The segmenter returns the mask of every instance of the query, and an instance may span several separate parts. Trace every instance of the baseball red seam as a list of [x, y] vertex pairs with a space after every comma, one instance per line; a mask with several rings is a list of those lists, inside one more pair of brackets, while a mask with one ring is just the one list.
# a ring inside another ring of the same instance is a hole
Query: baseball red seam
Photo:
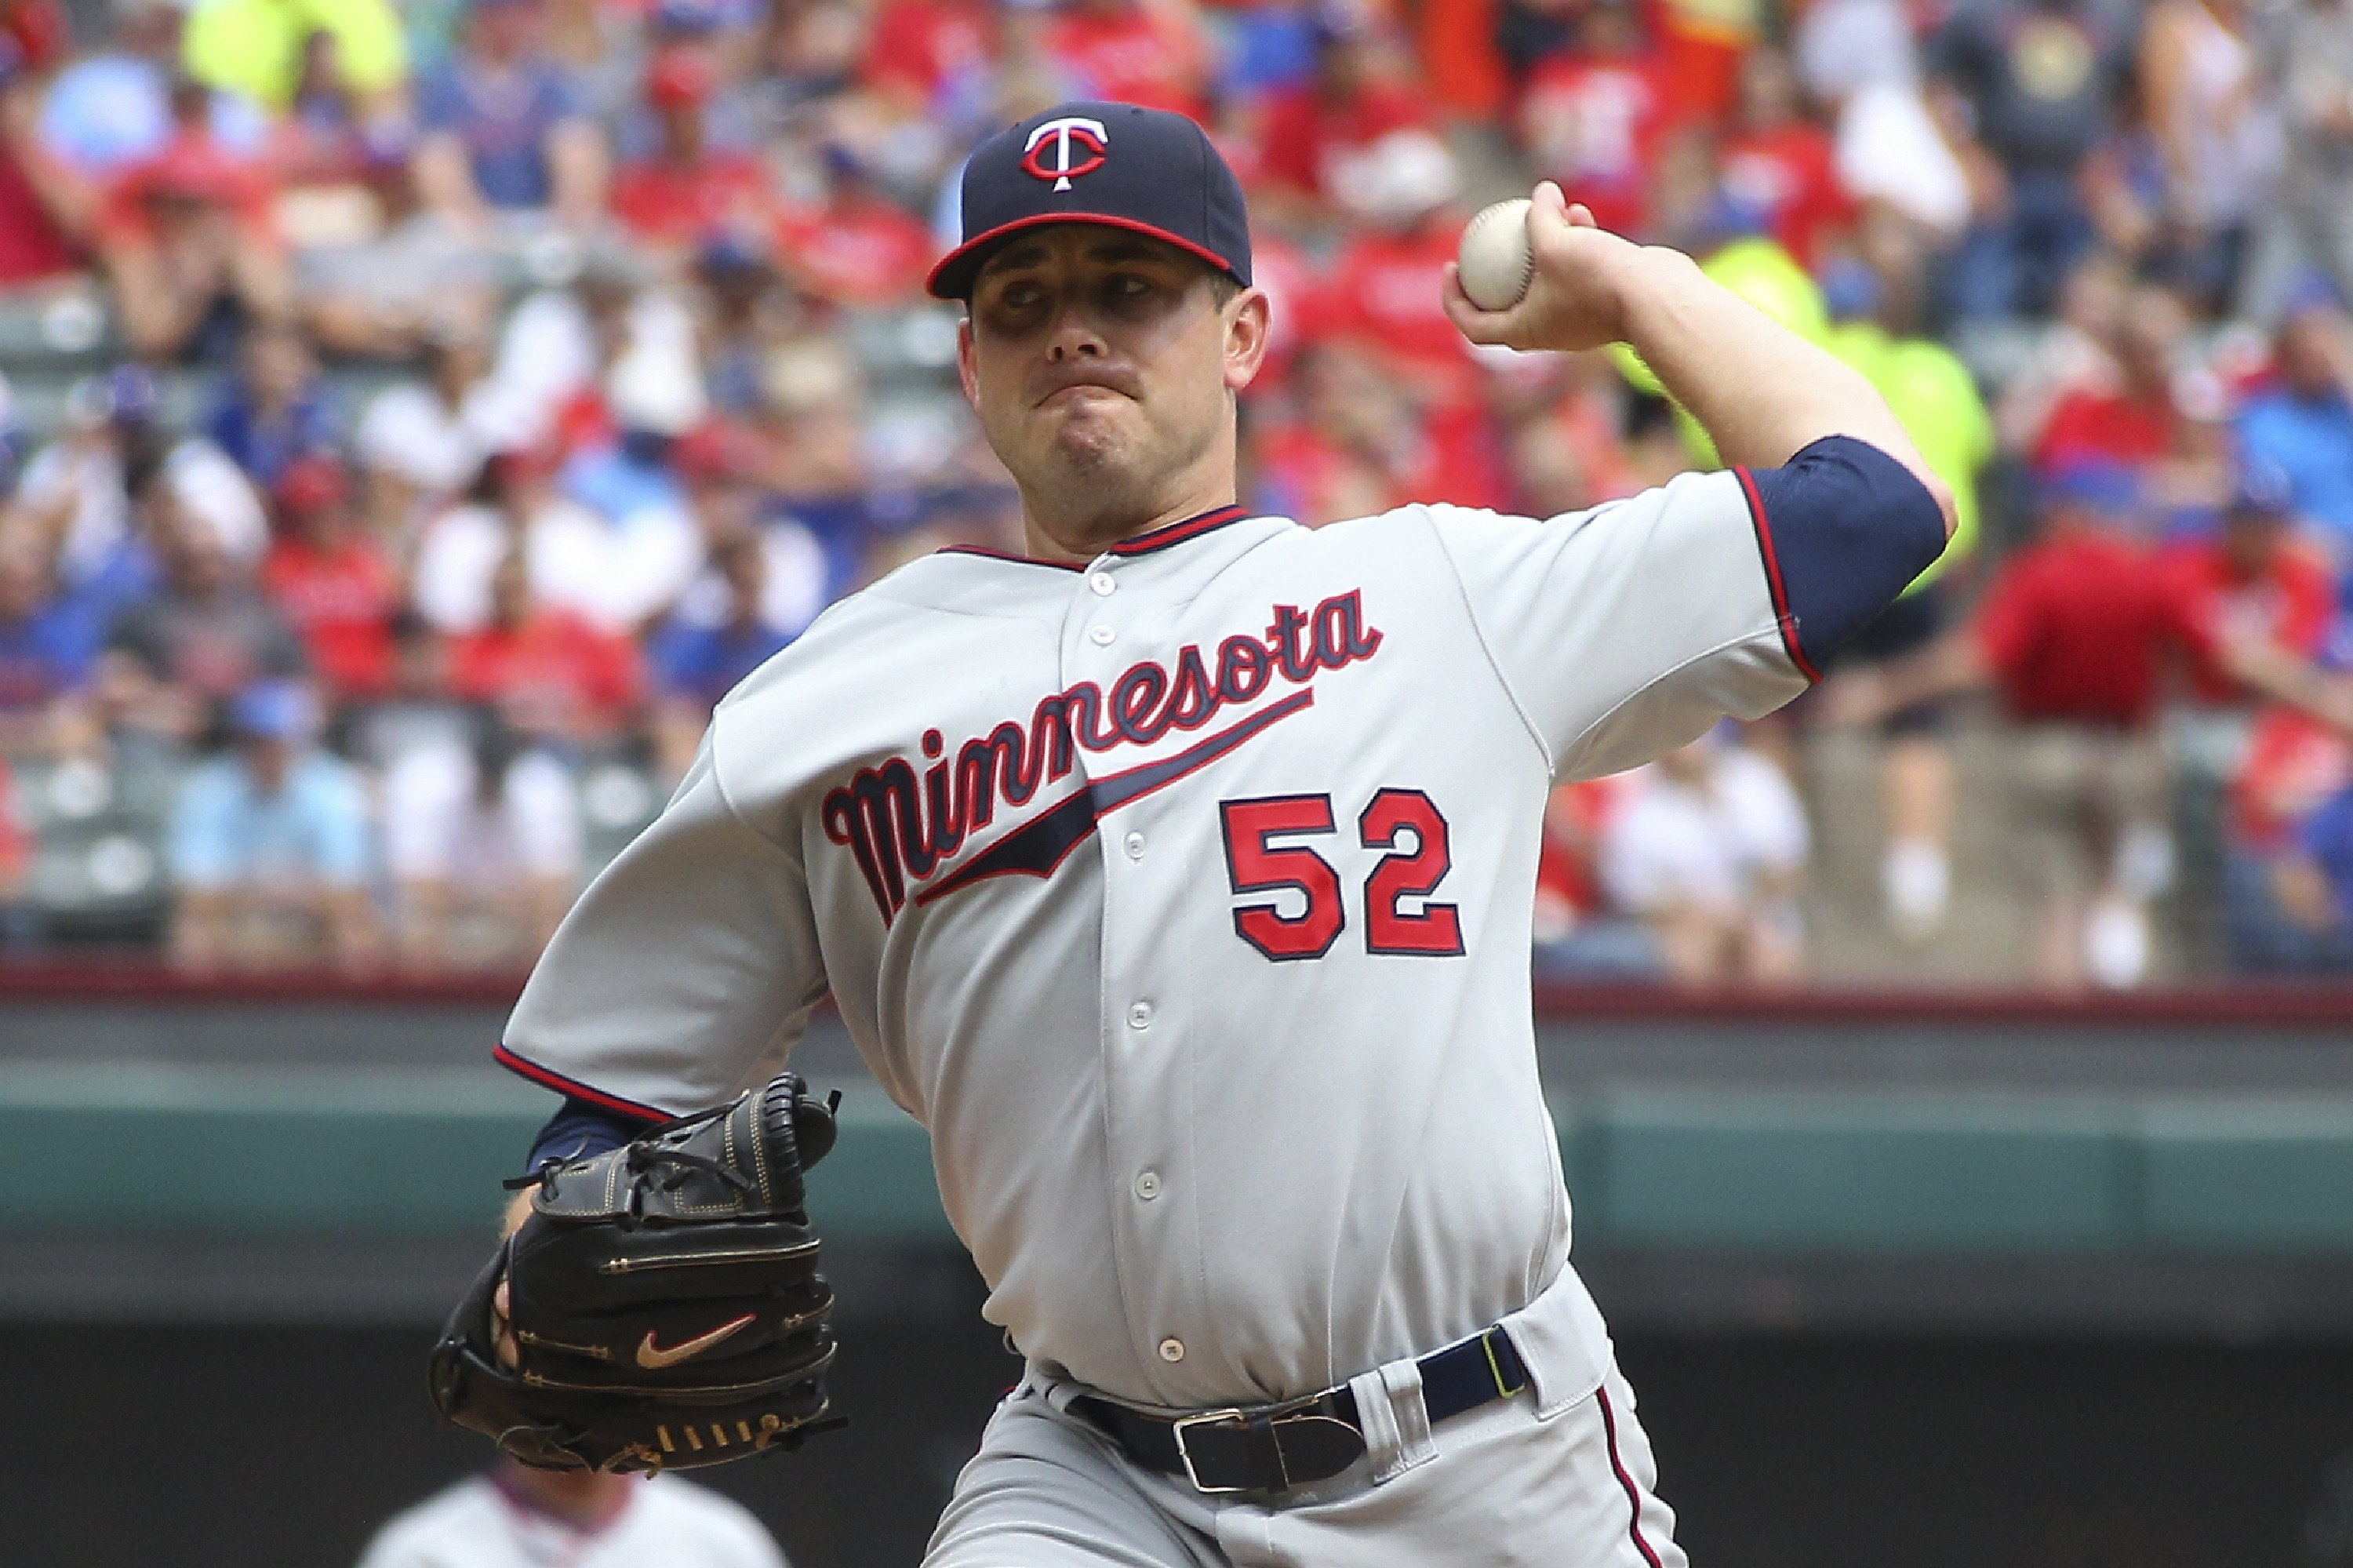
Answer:
[[1747, 505], [1767, 577], [1770, 594], [1785, 651], [1810, 683], [1819, 683], [1822, 676], [1802, 651], [1788, 603], [1767, 513], [1750, 471], [1745, 465], [1735, 469]]
[[1611, 1467], [1629, 1499], [1630, 1510], [1629, 1531], [1633, 1544], [1650, 1568], [1662, 1568], [1661, 1560], [1643, 1537], [1640, 1523], [1641, 1490], [1625, 1467], [1620, 1457], [1615, 1415], [1605, 1386], [1596, 1391], [1604, 1424]]
[[672, 1120], [671, 1114], [598, 1090], [526, 1059], [501, 1043], [493, 1047], [493, 1060], [505, 1068], [539, 1084], [604, 1107], [656, 1122]]

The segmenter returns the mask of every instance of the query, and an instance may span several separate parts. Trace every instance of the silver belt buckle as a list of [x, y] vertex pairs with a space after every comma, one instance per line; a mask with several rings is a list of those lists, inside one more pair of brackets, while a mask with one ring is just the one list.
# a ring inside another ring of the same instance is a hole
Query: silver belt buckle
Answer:
[[1176, 1448], [1187, 1478], [1196, 1490], [1204, 1494], [1229, 1494], [1250, 1491], [1249, 1487], [1213, 1487], [1201, 1482], [1187, 1443], [1187, 1431], [1189, 1427], [1231, 1422], [1246, 1428], [1248, 1418], [1240, 1408], [1229, 1408], [1194, 1414], [1176, 1420], [1171, 1424]]

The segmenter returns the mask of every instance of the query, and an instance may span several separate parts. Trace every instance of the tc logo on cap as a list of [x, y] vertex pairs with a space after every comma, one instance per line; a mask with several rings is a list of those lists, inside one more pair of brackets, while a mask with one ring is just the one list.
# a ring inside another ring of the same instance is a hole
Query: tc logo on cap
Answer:
[[[1102, 166], [1106, 161], [1107, 129], [1100, 120], [1065, 116], [1039, 124], [1027, 138], [1021, 168], [1038, 180], [1052, 182], [1052, 188], [1057, 192], [1071, 190], [1071, 181]], [[1074, 160], [1073, 143], [1081, 150]]]

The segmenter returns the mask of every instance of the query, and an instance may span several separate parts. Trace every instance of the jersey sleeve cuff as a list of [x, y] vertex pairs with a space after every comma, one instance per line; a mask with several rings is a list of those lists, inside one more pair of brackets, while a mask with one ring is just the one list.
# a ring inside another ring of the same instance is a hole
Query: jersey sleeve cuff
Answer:
[[590, 1157], [629, 1143], [645, 1133], [649, 1124], [640, 1118], [570, 1096], [537, 1135], [525, 1169], [535, 1172], [549, 1161], [566, 1163]]
[[1947, 546], [1941, 510], [1926, 485], [1903, 464], [1876, 447], [1855, 438], [1835, 434], [1811, 442], [1778, 469], [1736, 470], [1747, 502], [1767, 579], [1788, 656], [1809, 681], [1820, 681], [1821, 666], [1839, 648], [1879, 615]]
[[554, 1090], [573, 1099], [648, 1123], [658, 1123], [674, 1119], [671, 1112], [622, 1097], [572, 1078], [524, 1057], [501, 1042], [492, 1052], [496, 1064], [538, 1085]]

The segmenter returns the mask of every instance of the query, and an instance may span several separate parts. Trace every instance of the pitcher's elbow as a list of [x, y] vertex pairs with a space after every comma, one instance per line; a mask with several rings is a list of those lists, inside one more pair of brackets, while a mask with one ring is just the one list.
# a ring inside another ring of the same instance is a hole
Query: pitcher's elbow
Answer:
[[1957, 534], [1960, 523], [1956, 493], [1949, 484], [1933, 474], [1922, 475], [1926, 486], [1939, 510], [1946, 540], [1948, 544]]

